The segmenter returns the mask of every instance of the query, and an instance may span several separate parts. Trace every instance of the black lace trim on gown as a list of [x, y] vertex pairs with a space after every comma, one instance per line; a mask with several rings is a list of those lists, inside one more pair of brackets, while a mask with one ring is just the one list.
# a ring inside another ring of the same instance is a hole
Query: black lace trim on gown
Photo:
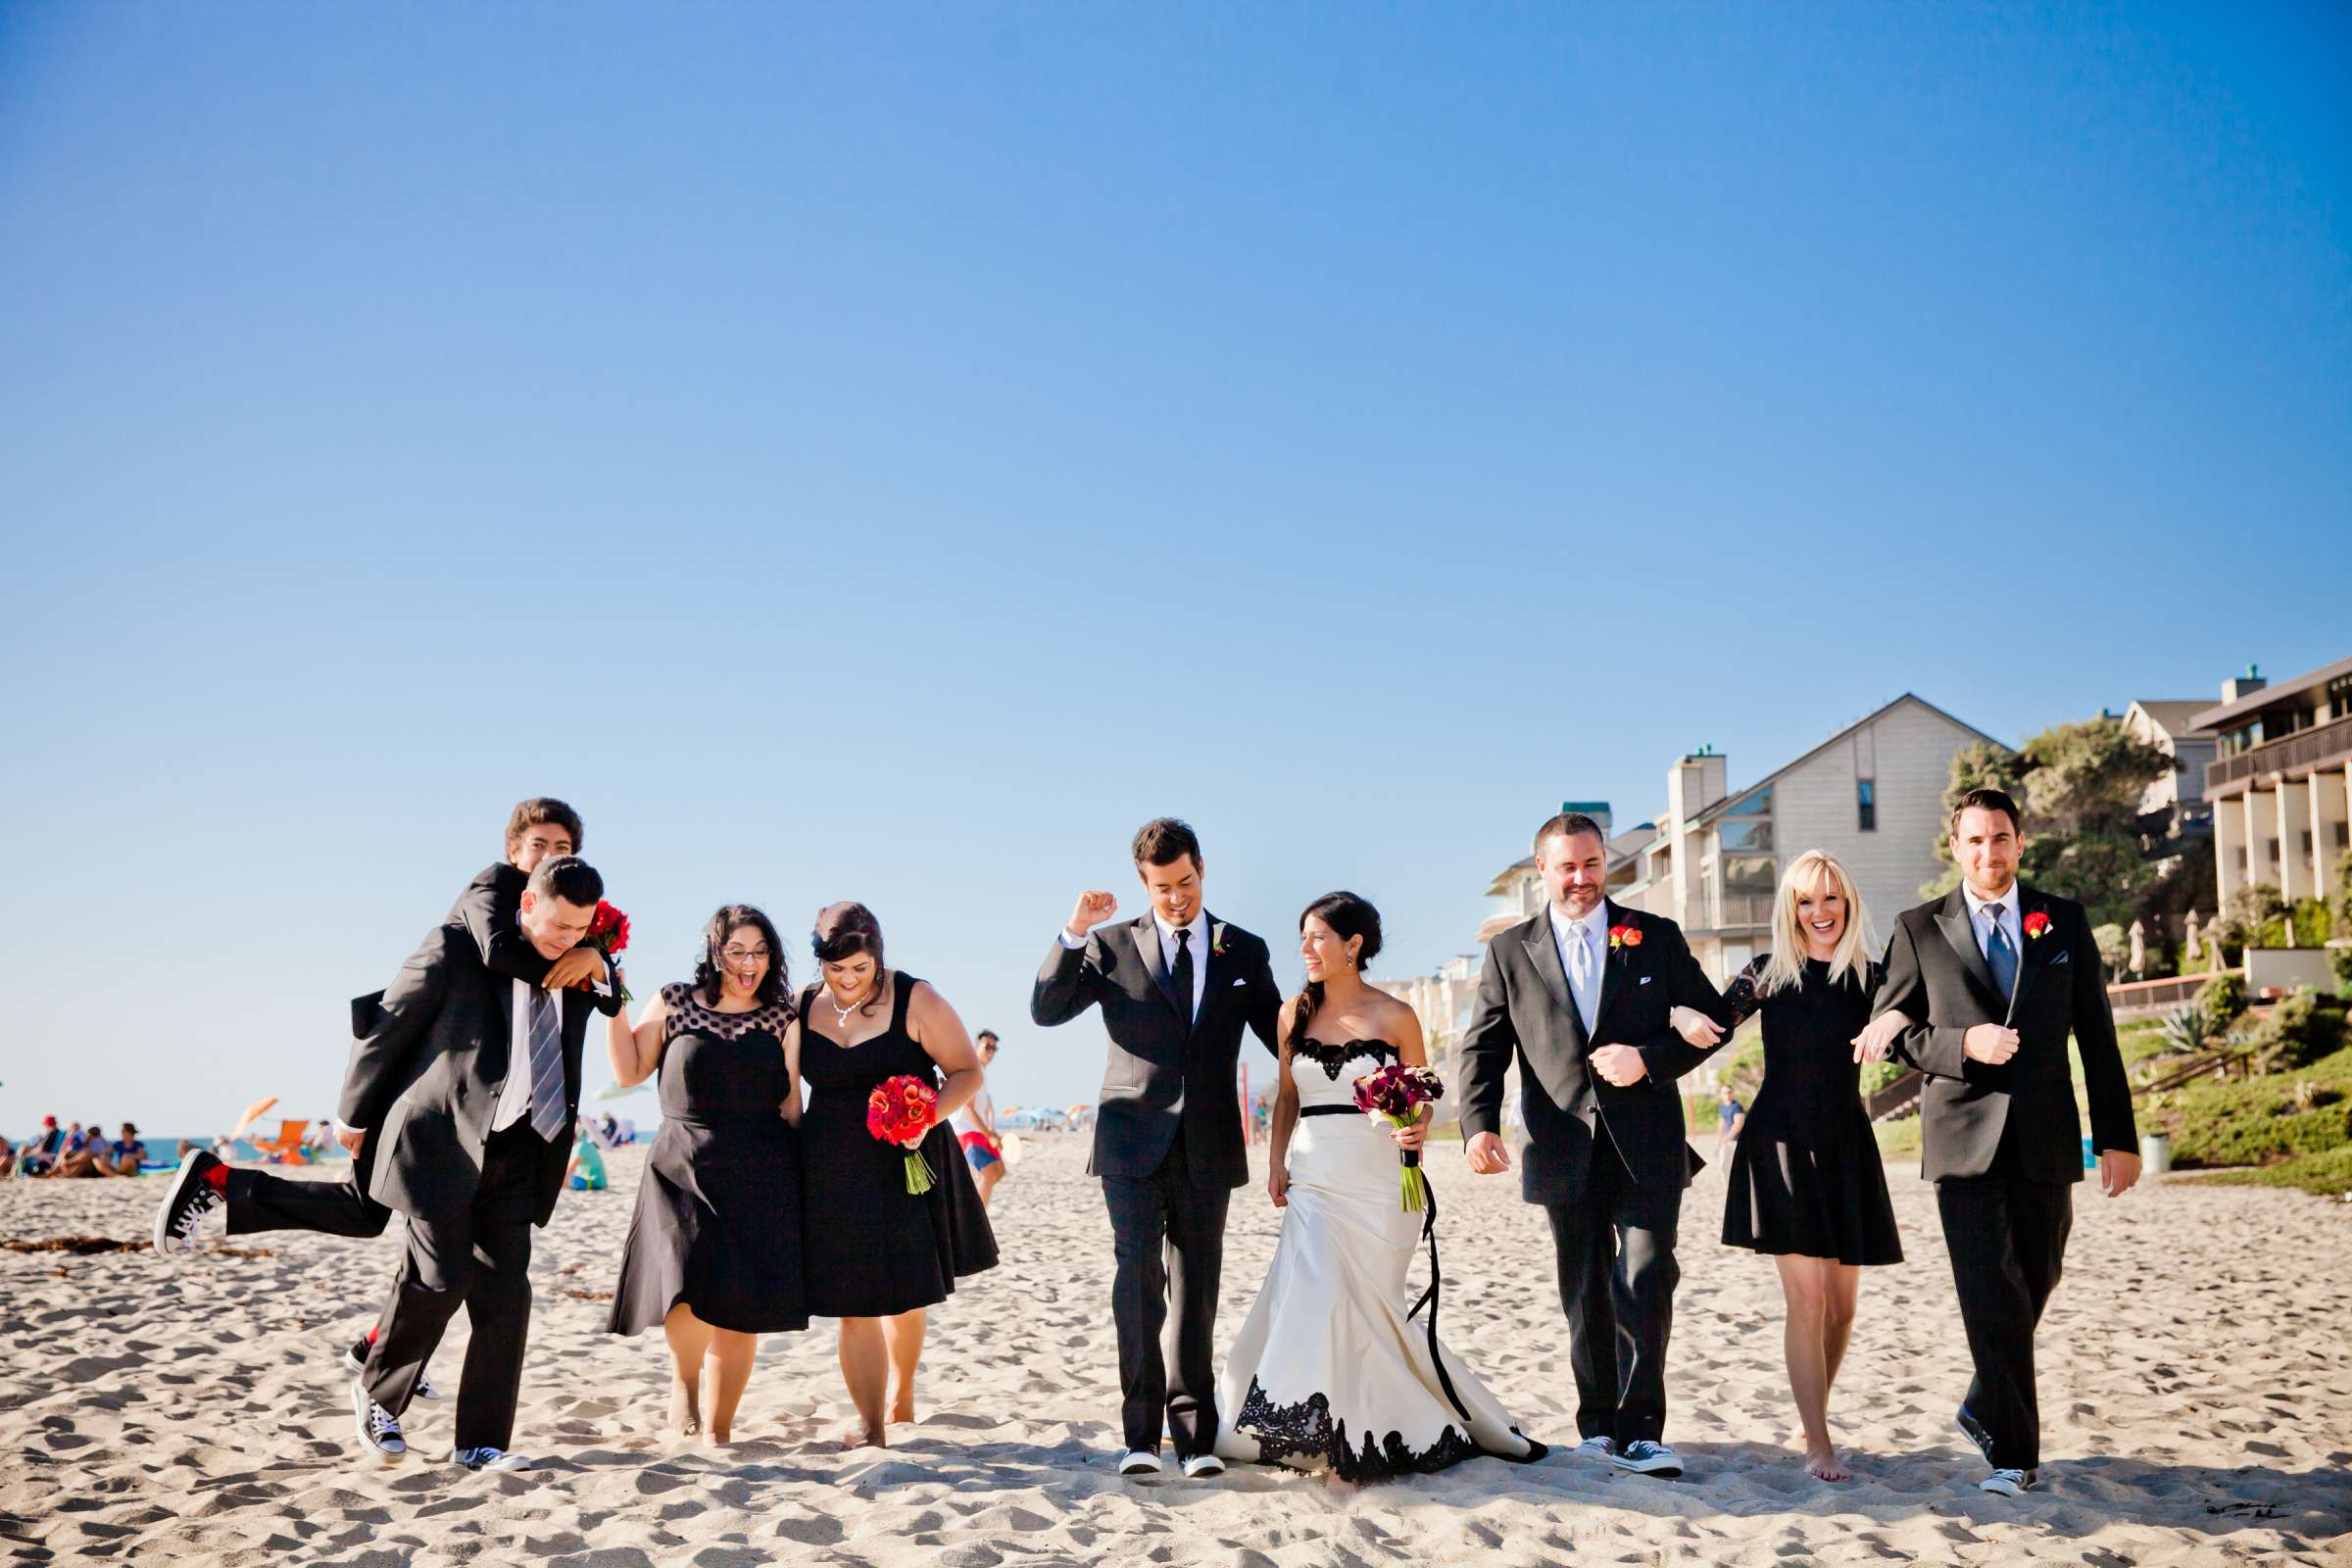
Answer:
[[1476, 1443], [1449, 1422], [1428, 1449], [1412, 1449], [1395, 1430], [1382, 1437], [1366, 1433], [1359, 1447], [1348, 1439], [1345, 1421], [1332, 1419], [1327, 1396], [1319, 1392], [1298, 1404], [1275, 1405], [1254, 1378], [1236, 1420], [1237, 1429], [1247, 1432], [1259, 1443], [1261, 1462], [1281, 1462], [1299, 1456], [1322, 1459], [1342, 1480], [1358, 1483], [1439, 1471], [1485, 1453]]
[[1289, 1048], [1294, 1060], [1302, 1058], [1313, 1062], [1324, 1070], [1331, 1081], [1337, 1082], [1345, 1063], [1353, 1057], [1362, 1056], [1377, 1060], [1393, 1060], [1398, 1057], [1397, 1049], [1384, 1041], [1358, 1039], [1330, 1045], [1309, 1039], [1296, 1042]]

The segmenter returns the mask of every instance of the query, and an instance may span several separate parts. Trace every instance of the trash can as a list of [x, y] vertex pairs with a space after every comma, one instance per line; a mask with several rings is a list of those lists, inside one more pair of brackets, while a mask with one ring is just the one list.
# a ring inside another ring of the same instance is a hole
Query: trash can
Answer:
[[2139, 1142], [2143, 1176], [2150, 1177], [2165, 1175], [2170, 1171], [2171, 1152], [2169, 1136], [2161, 1133], [2144, 1134]]

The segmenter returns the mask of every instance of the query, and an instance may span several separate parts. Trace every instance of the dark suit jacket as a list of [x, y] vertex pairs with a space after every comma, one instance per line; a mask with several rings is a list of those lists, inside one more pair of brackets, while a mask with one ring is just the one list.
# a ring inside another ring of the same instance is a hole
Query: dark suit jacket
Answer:
[[[1582, 1195], [1597, 1139], [1605, 1132], [1638, 1185], [1685, 1187], [1703, 1163], [1688, 1145], [1684, 1110], [1676, 1082], [1710, 1054], [1690, 1046], [1668, 1026], [1672, 1006], [1689, 1005], [1724, 1024], [1730, 1018], [1721, 997], [1692, 956], [1676, 922], [1607, 903], [1607, 926], [1632, 926], [1642, 941], [1608, 949], [1593, 1039], [1586, 1037], [1546, 910], [1490, 940], [1472, 1021], [1463, 1039], [1463, 1137], [1500, 1130], [1505, 1075], [1514, 1058], [1520, 1067], [1524, 1118], [1530, 1141], [1524, 1159], [1523, 1190], [1526, 1200], [1547, 1204], [1573, 1202]], [[1610, 1085], [1590, 1067], [1590, 1051], [1610, 1043], [1632, 1046], [1641, 1053], [1648, 1074], [1627, 1089]]]
[[[528, 1071], [526, 1047], [511, 1038], [514, 980], [488, 970], [463, 923], [451, 922], [432, 931], [385, 992], [354, 1002], [355, 1039], [337, 1115], [346, 1125], [368, 1129], [365, 1185], [369, 1199], [428, 1222], [455, 1218], [466, 1210], [477, 1189], [493, 1116], [509, 1071]], [[618, 1004], [575, 988], [560, 995], [567, 1114], [577, 1115], [584, 1035], [592, 1016]], [[544, 1225], [552, 1213], [572, 1142], [567, 1134], [546, 1144], [537, 1184], [536, 1223]]]
[[1191, 1178], [1197, 1185], [1233, 1188], [1250, 1180], [1235, 1073], [1243, 1028], [1250, 1028], [1270, 1051], [1276, 1051], [1281, 994], [1272, 976], [1267, 945], [1252, 934], [1209, 916], [1205, 983], [1198, 1019], [1188, 1024], [1189, 998], [1180, 1005], [1163, 971], [1155, 922], [1150, 915], [1095, 928], [1083, 949], [1068, 949], [1057, 936], [1033, 989], [1032, 1019], [1042, 1027], [1056, 1026], [1099, 1004], [1110, 1043], [1105, 1077], [1100, 1093], [1089, 1174], [1145, 1177], [1156, 1170], [1181, 1133]]
[[[2034, 1180], [2057, 1183], [2082, 1180], [2081, 1127], [2065, 1047], [2071, 1032], [2081, 1053], [2095, 1148], [2136, 1152], [2135, 1122], [2094, 941], [2082, 906], [2019, 883], [2020, 928], [2044, 915], [2050, 924], [2042, 934], [2025, 933], [2013, 999], [2002, 1004], [1961, 890], [1902, 913], [1889, 946], [1886, 979], [1878, 996], [1876, 1011], [1900, 1010], [1920, 1022], [1897, 1039], [1892, 1053], [1929, 1075], [1922, 1094], [1924, 1179], [1985, 1175], [2007, 1138], [2019, 1170]], [[1969, 1026], [2005, 1023], [2021, 1036], [2017, 1054], [1998, 1066], [1966, 1058], [1963, 1042]]]

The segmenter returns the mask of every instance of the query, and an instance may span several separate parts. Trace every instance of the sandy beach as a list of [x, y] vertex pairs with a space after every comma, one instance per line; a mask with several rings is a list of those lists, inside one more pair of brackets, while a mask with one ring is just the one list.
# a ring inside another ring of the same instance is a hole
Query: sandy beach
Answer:
[[[622, 1341], [600, 1330], [643, 1151], [613, 1160], [613, 1192], [564, 1195], [534, 1254], [536, 1307], [515, 1446], [541, 1461], [529, 1474], [472, 1475], [447, 1462], [449, 1405], [414, 1407], [407, 1462], [390, 1469], [356, 1458], [339, 1349], [370, 1322], [397, 1247], [282, 1233], [239, 1240], [267, 1256], [210, 1255], [174, 1268], [145, 1252], [1, 1251], [0, 1535], [11, 1561], [440, 1563], [951, 1565], [1139, 1562], [1246, 1568], [1398, 1562], [1552, 1563], [2352, 1563], [2352, 1207], [2283, 1192], [2168, 1182], [2112, 1203], [2082, 1187], [2067, 1275], [2040, 1333], [2043, 1489], [2014, 1502], [1978, 1494], [1979, 1460], [1951, 1424], [1967, 1362], [1931, 1195], [1911, 1166], [1889, 1170], [1909, 1262], [1866, 1277], [1854, 1343], [1833, 1413], [1856, 1480], [1830, 1487], [1801, 1473], [1780, 1361], [1778, 1290], [1767, 1261], [1714, 1245], [1723, 1188], [1711, 1170], [1686, 1204], [1668, 1432], [1690, 1466], [1680, 1483], [1633, 1477], [1574, 1460], [1567, 1347], [1541, 1212], [1518, 1201], [1515, 1179], [1472, 1179], [1448, 1146], [1431, 1160], [1444, 1216], [1445, 1332], [1534, 1434], [1559, 1446], [1541, 1466], [1477, 1461], [1434, 1477], [1362, 1489], [1276, 1470], [1240, 1469], [1218, 1482], [1120, 1481], [1106, 1466], [1116, 1440], [1108, 1226], [1077, 1140], [1047, 1137], [1000, 1191], [995, 1214], [1006, 1262], [934, 1312], [917, 1415], [890, 1452], [841, 1452], [828, 1440], [847, 1421], [829, 1325], [766, 1341], [730, 1448], [690, 1447], [661, 1432], [666, 1358], [657, 1336]], [[144, 1239], [161, 1181], [0, 1184], [0, 1241], [84, 1236]], [[1280, 1220], [1254, 1186], [1236, 1195], [1219, 1328], [1230, 1336], [1265, 1269]], [[433, 1368], [453, 1388], [466, 1332], [460, 1318]]]

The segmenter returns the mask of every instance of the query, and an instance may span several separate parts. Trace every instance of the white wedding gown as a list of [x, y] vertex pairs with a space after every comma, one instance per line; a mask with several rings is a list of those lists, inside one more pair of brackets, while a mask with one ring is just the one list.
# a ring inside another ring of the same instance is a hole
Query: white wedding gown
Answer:
[[1438, 1303], [1409, 1298], [1408, 1271], [1423, 1243], [1424, 1212], [1402, 1209], [1399, 1160], [1389, 1123], [1355, 1109], [1354, 1080], [1396, 1058], [1393, 1046], [1365, 1040], [1329, 1047], [1309, 1040], [1293, 1048], [1291, 1064], [1302, 1110], [1288, 1149], [1288, 1204], [1269, 1273], [1232, 1347], [1217, 1396], [1221, 1423], [1215, 1450], [1226, 1459], [1330, 1469], [1351, 1482], [1439, 1469], [1483, 1454], [1523, 1462], [1543, 1457], [1545, 1447], [1520, 1434], [1498, 1402], [1459, 1359], [1438, 1345], [1430, 1323]]

